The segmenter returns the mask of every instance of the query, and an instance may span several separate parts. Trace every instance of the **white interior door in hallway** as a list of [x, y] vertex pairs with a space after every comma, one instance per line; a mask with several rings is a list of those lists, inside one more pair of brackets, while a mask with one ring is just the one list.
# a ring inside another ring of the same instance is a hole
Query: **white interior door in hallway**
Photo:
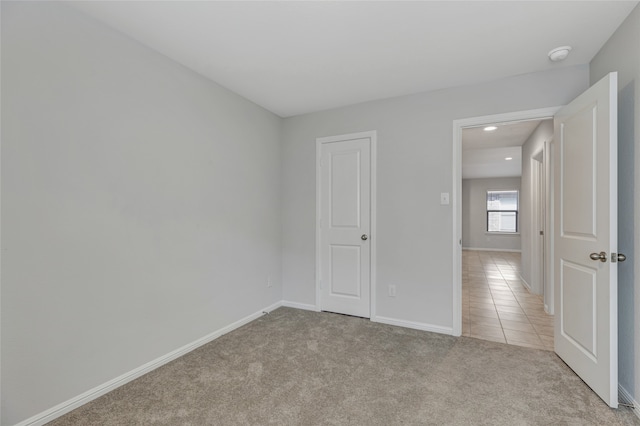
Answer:
[[372, 234], [372, 156], [375, 146], [375, 132], [356, 134], [317, 139], [319, 199], [317, 207], [318, 225], [318, 246], [317, 273], [319, 306], [320, 310], [369, 318], [371, 314], [372, 240], [376, 236]]
[[555, 324], [555, 349], [557, 354], [612, 408], [618, 407], [617, 274], [618, 255], [617, 250], [617, 74], [612, 72], [558, 112], [555, 118], [554, 189], [554, 222]]

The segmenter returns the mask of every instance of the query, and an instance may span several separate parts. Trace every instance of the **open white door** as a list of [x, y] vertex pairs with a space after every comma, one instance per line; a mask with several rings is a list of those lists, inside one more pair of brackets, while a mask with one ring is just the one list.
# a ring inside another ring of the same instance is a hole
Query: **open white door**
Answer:
[[618, 408], [617, 325], [617, 73], [611, 73], [558, 112], [555, 117], [554, 219], [555, 323], [555, 351], [610, 407]]

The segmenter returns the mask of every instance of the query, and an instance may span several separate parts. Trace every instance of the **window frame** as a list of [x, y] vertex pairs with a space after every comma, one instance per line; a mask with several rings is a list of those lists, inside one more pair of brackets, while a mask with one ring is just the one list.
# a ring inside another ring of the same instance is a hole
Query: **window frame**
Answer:
[[[486, 232], [492, 234], [511, 235], [519, 233], [519, 194], [520, 190], [516, 189], [505, 189], [503, 190], [487, 190], [485, 196], [486, 224]], [[498, 193], [501, 192], [505, 193], [508, 192], [510, 193], [515, 192], [516, 196], [516, 210], [501, 210], [489, 209], [488, 202], [489, 204], [489, 193]], [[515, 231], [499, 231], [501, 230], [493, 231], [489, 230], [489, 221], [490, 213], [515, 213]]]

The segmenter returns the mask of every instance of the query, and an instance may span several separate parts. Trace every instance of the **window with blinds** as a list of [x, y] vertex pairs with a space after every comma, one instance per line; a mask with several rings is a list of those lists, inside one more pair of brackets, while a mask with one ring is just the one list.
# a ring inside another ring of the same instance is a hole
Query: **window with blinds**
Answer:
[[503, 190], [501, 191], [487, 191], [486, 204], [487, 202], [487, 232], [510, 233], [514, 233], [518, 232], [518, 190]]

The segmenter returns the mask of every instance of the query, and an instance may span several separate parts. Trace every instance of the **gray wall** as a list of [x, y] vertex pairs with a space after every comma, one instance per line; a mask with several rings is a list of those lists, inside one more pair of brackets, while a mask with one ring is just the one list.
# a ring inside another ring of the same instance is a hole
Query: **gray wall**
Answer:
[[554, 131], [553, 124], [553, 120], [545, 120], [534, 130], [522, 147], [522, 188], [520, 200], [521, 212], [521, 242], [522, 246], [521, 251], [521, 274], [523, 279], [532, 286], [532, 266], [531, 262], [532, 240], [534, 233], [532, 228], [534, 220], [532, 194], [532, 158], [543, 148], [545, 141], [552, 140]]
[[[2, 214], [2, 425], [12, 425], [116, 377], [281, 300], [280, 159], [281, 119], [159, 54], [61, 4], [2, 3]], [[266, 278], [270, 273], [275, 286], [267, 289]]]
[[[377, 315], [446, 328], [452, 327], [453, 239], [452, 206], [440, 206], [440, 192], [452, 192], [452, 121], [457, 119], [547, 107], [566, 104], [588, 87], [588, 67], [557, 68], [549, 72], [523, 75], [487, 83], [371, 102], [285, 119], [283, 146], [283, 295], [286, 301], [315, 305], [315, 139], [319, 137], [371, 130], [378, 130], [377, 193], [377, 256]], [[397, 285], [397, 296], [393, 298], [386, 296], [389, 283]]]
[[[500, 249], [505, 250], [520, 250], [521, 238], [519, 234], [505, 234], [487, 233], [486, 193], [490, 190], [521, 190], [521, 177], [507, 178], [462, 179], [462, 248]], [[521, 213], [522, 209], [520, 207], [519, 220], [519, 232], [522, 227]]]
[[619, 343], [619, 384], [638, 401], [640, 394], [640, 253], [634, 248], [640, 246], [640, 172], [640, 128], [640, 6], [637, 6], [629, 16], [593, 59], [590, 66], [591, 84], [595, 83], [609, 72], [618, 71], [618, 197], [618, 251], [627, 255], [628, 261], [618, 265], [619, 279], [618, 283]]

